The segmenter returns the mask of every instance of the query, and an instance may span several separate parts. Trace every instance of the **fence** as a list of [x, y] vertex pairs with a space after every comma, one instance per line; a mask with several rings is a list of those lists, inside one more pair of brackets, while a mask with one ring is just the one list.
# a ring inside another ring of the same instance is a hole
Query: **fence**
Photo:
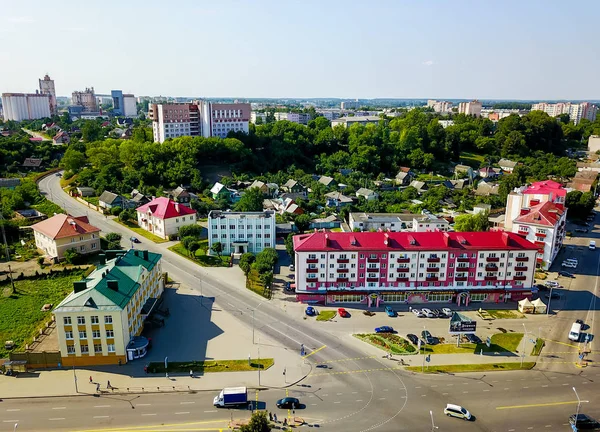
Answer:
[[61, 355], [59, 351], [52, 351], [50, 352], [45, 351], [41, 352], [11, 352], [8, 358], [12, 361], [27, 361], [27, 368], [32, 369], [57, 367], [61, 362]]

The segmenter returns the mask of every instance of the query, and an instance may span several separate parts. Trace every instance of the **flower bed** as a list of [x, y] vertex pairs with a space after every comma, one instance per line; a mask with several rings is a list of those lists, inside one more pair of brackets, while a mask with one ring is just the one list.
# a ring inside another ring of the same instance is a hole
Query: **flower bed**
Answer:
[[416, 352], [416, 348], [408, 341], [397, 335], [389, 333], [382, 333], [380, 334], [355, 334], [354, 336], [361, 340], [393, 354], [411, 354]]

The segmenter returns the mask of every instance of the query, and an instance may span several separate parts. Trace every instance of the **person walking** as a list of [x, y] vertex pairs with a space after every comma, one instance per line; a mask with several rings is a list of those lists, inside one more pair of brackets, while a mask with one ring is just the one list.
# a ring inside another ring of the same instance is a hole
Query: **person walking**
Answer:
[[273, 420], [276, 424], [278, 422], [276, 413], [274, 413], [273, 416]]
[[100, 392], [100, 383], [97, 383], [96, 390], [98, 392]]
[[190, 378], [194, 378], [193, 370], [190, 370], [189, 374], [190, 376]]
[[109, 379], [107, 382], [107, 388], [109, 389], [113, 388], [112, 387]]
[[93, 379], [91, 375], [89, 378], [89, 382], [92, 383], [93, 383]]
[[146, 365], [145, 364], [144, 369], [145, 374], [148, 374], [148, 365]]
[[269, 421], [273, 421], [273, 416], [271, 412], [269, 412]]

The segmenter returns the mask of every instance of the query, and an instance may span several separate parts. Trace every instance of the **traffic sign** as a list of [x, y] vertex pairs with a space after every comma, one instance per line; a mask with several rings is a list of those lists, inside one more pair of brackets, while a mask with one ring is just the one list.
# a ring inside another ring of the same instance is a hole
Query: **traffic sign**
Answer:
[[430, 362], [431, 358], [431, 355], [428, 355], [425, 360], [428, 362]]
[[488, 337], [486, 339], [486, 346], [489, 348], [491, 345], [491, 339], [492, 338]]

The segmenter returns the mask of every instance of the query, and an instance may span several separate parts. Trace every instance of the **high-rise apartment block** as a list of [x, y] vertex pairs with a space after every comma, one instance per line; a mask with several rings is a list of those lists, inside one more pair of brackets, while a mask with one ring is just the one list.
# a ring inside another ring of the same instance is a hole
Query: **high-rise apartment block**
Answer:
[[482, 104], [479, 100], [474, 100], [469, 102], [463, 102], [459, 103], [459, 107], [458, 110], [459, 114], [471, 115], [477, 117], [481, 117]]
[[79, 106], [83, 106], [83, 112], [98, 112], [98, 105], [93, 86], [92, 88], [87, 88], [83, 91], [76, 91], [72, 93], [72, 105]]
[[274, 115], [275, 119], [279, 121], [282, 120], [286, 120], [291, 122], [300, 124], [307, 125], [310, 120], [310, 115], [307, 113], [291, 113], [275, 112]]
[[117, 116], [132, 117], [137, 117], [137, 104], [135, 96], [132, 94], [125, 94], [120, 90], [112, 90], [111, 95], [113, 103], [113, 114]]
[[537, 110], [546, 112], [549, 116], [556, 117], [563, 114], [568, 114], [570, 118], [575, 124], [579, 123], [583, 118], [591, 121], [595, 121], [597, 113], [597, 107], [589, 102], [575, 103], [571, 103], [571, 102], [550, 104], [545, 102], [542, 102], [532, 105], [532, 111]]
[[360, 107], [360, 103], [357, 98], [355, 101], [345, 101], [340, 103], [340, 107], [342, 110], [346, 110], [357, 109]]
[[434, 112], [439, 113], [448, 113], [452, 111], [452, 109], [453, 103], [448, 101], [428, 100], [427, 103], [427, 107], [429, 108], [433, 108]]
[[2, 93], [3, 116], [5, 121], [11, 120], [16, 121], [40, 119], [50, 117], [51, 113], [50, 108], [51, 100], [49, 95], [36, 93], [31, 94], [19, 93]]
[[184, 136], [225, 137], [231, 131], [248, 133], [251, 110], [250, 103], [236, 103], [230, 104], [214, 103], [207, 101], [195, 101], [191, 103], [163, 104], [152, 104], [149, 108], [149, 117], [153, 122], [154, 141], [163, 143], [166, 139]]
[[56, 94], [54, 80], [51, 79], [47, 73], [43, 79], [39, 79], [39, 89], [41, 94], [50, 96], [50, 111], [53, 116], [57, 113], [57, 107]]

